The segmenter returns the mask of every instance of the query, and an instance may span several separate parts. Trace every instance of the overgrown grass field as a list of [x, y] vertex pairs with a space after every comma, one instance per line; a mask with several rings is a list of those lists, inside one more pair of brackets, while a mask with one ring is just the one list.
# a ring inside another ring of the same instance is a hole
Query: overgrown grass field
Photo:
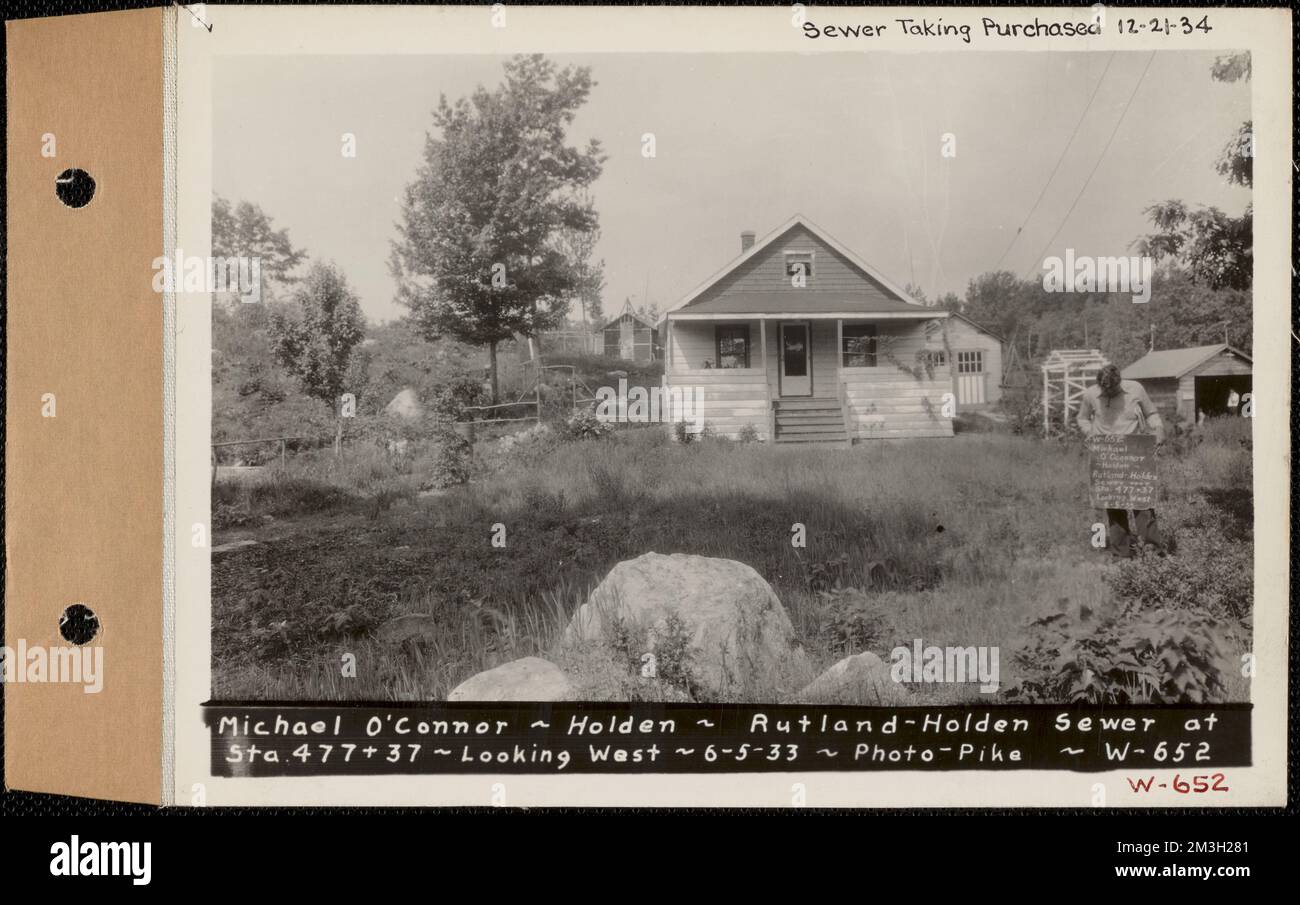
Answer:
[[[1252, 524], [1249, 420], [1208, 423], [1200, 443], [1174, 448], [1162, 462], [1161, 525], [1179, 540], [1177, 555], [1118, 562], [1091, 544], [1097, 513], [1088, 506], [1087, 453], [1080, 443], [985, 433], [938, 440], [875, 442], [844, 448], [792, 448], [714, 440], [679, 445], [661, 427], [628, 429], [603, 438], [567, 440], [553, 433], [519, 443], [480, 442], [466, 466], [469, 483], [444, 480], [446, 449], [419, 449], [395, 458], [376, 445], [297, 456], [258, 482], [218, 485], [213, 492], [217, 544], [250, 538], [258, 544], [215, 554], [213, 566], [213, 696], [228, 699], [440, 699], [472, 673], [526, 654], [552, 656], [569, 615], [615, 563], [649, 551], [726, 557], [750, 564], [773, 585], [817, 671], [854, 652], [872, 650], [888, 662], [891, 649], [913, 644], [999, 647], [1002, 691], [992, 699], [973, 684], [914, 686], [918, 701], [1055, 700], [1249, 699], [1248, 685], [1235, 665], [1250, 647]], [[420, 640], [389, 645], [374, 634], [387, 619], [412, 611], [436, 616], [436, 631]], [[1137, 641], [1153, 624], [1199, 664], [1192, 676], [1161, 673], [1162, 647]]]

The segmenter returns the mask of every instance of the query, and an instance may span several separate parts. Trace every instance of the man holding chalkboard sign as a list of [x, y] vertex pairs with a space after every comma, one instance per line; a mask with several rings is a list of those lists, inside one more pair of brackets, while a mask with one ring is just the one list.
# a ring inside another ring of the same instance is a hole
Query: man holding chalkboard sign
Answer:
[[[1132, 556], [1131, 541], [1135, 527], [1138, 538], [1162, 551], [1171, 551], [1159, 531], [1154, 506], [1158, 485], [1155, 469], [1155, 450], [1165, 443], [1165, 429], [1159, 414], [1140, 383], [1121, 379], [1119, 368], [1107, 363], [1097, 374], [1097, 384], [1084, 392], [1077, 420], [1091, 450], [1091, 498], [1094, 506], [1105, 509], [1107, 518], [1107, 544], [1116, 556]], [[1128, 512], [1134, 510], [1134, 524], [1130, 526]]]

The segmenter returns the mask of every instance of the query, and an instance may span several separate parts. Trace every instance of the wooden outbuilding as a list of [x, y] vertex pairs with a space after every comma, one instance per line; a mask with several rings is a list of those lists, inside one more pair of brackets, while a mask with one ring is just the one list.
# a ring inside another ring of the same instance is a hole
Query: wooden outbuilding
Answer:
[[[1001, 397], [1004, 383], [1003, 358], [1004, 339], [986, 327], [957, 312], [953, 312], [947, 324], [947, 348], [943, 354], [951, 353], [953, 361], [948, 363], [959, 411], [987, 408], [998, 402]], [[935, 326], [941, 322], [931, 321]]]
[[596, 330], [596, 353], [640, 363], [646, 363], [660, 358], [660, 349], [655, 325], [634, 313], [629, 302], [620, 314], [610, 319]]
[[1168, 417], [1175, 415], [1186, 421], [1195, 421], [1199, 412], [1212, 416], [1229, 413], [1229, 404], [1235, 391], [1238, 400], [1252, 389], [1252, 360], [1249, 355], [1226, 344], [1154, 351], [1123, 369], [1122, 376], [1140, 383], [1159, 410]]

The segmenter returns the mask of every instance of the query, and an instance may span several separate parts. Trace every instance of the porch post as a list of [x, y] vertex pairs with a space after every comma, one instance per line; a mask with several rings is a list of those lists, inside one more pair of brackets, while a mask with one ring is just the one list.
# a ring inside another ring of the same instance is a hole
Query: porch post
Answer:
[[[665, 342], [665, 355], [666, 359], [665, 366], [665, 376], [671, 371], [673, 360], [673, 323], [670, 317], [665, 323], [665, 329], [666, 333]], [[671, 385], [671, 379], [668, 384]]]
[[837, 319], [837, 335], [835, 353], [837, 395], [842, 395], [841, 390], [840, 371], [842, 367], [843, 353], [843, 345], [842, 341], [843, 333], [843, 319]]
[[760, 345], [761, 351], [760, 358], [764, 379], [764, 397], [767, 409], [765, 413], [766, 429], [767, 434], [766, 443], [773, 444], [775, 440], [775, 429], [770, 381], [767, 368], [767, 351], [766, 320], [760, 317]]

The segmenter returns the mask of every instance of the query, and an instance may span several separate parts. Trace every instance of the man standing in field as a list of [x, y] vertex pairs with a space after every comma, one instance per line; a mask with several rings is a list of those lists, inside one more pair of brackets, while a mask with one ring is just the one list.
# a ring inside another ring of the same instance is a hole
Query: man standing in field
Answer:
[[[1160, 415], [1139, 382], [1122, 379], [1118, 367], [1107, 363], [1097, 374], [1097, 384], [1084, 390], [1077, 422], [1085, 437], [1155, 433], [1157, 449], [1165, 443], [1165, 429]], [[1107, 509], [1107, 544], [1115, 555], [1126, 557], [1132, 556], [1131, 541], [1134, 527], [1139, 538], [1161, 551], [1172, 552], [1172, 544], [1167, 545], [1159, 530], [1154, 509], [1135, 510], [1135, 526], [1130, 527], [1127, 509]]]

